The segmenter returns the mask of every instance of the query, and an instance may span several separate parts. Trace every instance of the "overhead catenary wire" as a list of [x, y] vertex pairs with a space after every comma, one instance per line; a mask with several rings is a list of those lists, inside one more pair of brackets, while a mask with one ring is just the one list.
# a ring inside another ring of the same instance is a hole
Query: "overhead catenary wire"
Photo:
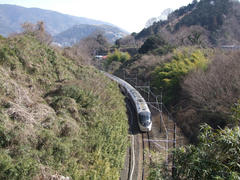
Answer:
[[[160, 131], [163, 129], [165, 133], [165, 140], [153, 141], [155, 140], [149, 140], [159, 148], [161, 149], [165, 149], [166, 155], [165, 157], [166, 161], [166, 165], [168, 168], [169, 162], [168, 155], [169, 149], [168, 151], [169, 146], [168, 143], [172, 142], [173, 144], [173, 148], [177, 147], [176, 146], [176, 123], [172, 115], [164, 104], [163, 102], [163, 98], [162, 89], [160, 95], [155, 95], [155, 93], [151, 91], [151, 87], [149, 82], [148, 84], [150, 85], [138, 85], [138, 78], [136, 73], [136, 77], [131, 78], [127, 78], [126, 75], [125, 70], [124, 72], [124, 80], [130, 80], [135, 88], [147, 94], [147, 100], [148, 98], [147, 104], [154, 109], [160, 113]], [[167, 116], [167, 122], [171, 120], [174, 124], [173, 133], [173, 140], [169, 139], [169, 132], [168, 128], [164, 122], [163, 117], [163, 111]], [[174, 178], [175, 169], [174, 164], [174, 157], [173, 155], [172, 162], [172, 175]], [[165, 142], [165, 147], [164, 147], [157, 143], [160, 142]], [[151, 96], [155, 101], [150, 101]], [[160, 96], [160, 100], [159, 102], [159, 98]]]

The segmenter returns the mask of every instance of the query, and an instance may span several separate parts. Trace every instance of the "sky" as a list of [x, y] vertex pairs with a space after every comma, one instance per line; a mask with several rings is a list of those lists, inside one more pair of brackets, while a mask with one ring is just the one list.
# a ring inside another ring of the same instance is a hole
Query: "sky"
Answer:
[[103, 21], [111, 23], [131, 33], [140, 31], [144, 28], [147, 21], [151, 18], [160, 16], [162, 11], [168, 8], [170, 8], [174, 10], [179, 8], [179, 7], [187, 5], [193, 1], [191, 0], [0, 0], [0, 4], [13, 4], [25, 7], [35, 7], [43, 9], [52, 10], [66, 14], [76, 16], [89, 18]]

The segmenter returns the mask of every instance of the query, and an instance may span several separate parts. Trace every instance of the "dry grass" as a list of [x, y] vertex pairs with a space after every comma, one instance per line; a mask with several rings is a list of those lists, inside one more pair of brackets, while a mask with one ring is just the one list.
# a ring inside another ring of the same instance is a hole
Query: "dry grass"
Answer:
[[50, 47], [43, 43], [39, 43], [33, 36], [27, 36], [18, 35], [0, 43], [0, 160], [0, 179], [61, 179], [61, 175], [75, 179], [90, 179], [98, 177], [117, 179], [120, 170], [123, 163], [127, 136], [127, 118], [123, 98], [119, 90], [117, 85], [113, 83], [102, 74], [92, 67], [79, 65], [80, 63], [72, 59], [68, 59], [59, 54], [60, 50], [56, 51]]

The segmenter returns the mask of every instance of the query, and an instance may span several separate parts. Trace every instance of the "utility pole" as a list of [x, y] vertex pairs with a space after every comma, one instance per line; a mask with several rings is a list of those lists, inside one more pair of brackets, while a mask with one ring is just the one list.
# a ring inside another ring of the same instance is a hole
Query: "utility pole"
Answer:
[[[176, 176], [176, 172], [175, 161], [175, 156], [173, 152], [172, 166], [172, 174], [173, 180]], [[174, 121], [174, 134], [173, 149], [177, 148], [176, 147], [176, 124]]]

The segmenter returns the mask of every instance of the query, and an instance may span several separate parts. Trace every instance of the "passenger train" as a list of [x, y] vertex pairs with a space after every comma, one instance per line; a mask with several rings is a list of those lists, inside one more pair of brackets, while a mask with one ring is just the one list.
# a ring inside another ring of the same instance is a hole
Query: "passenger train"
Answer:
[[117, 77], [112, 75], [105, 72], [103, 73], [111, 79], [117, 82], [121, 88], [126, 94], [129, 98], [135, 109], [137, 114], [138, 122], [139, 127], [141, 132], [147, 132], [151, 131], [152, 126], [151, 113], [146, 102], [139, 92], [128, 83], [125, 81]]

